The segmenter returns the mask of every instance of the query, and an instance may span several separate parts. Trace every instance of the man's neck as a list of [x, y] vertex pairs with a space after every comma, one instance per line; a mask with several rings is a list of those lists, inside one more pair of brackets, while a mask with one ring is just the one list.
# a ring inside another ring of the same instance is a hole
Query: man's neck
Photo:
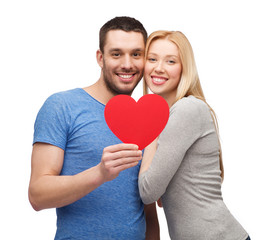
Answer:
[[97, 82], [90, 86], [83, 88], [85, 91], [98, 101], [105, 105], [106, 105], [109, 100], [113, 97], [116, 96], [110, 91], [109, 91], [104, 82], [101, 78], [97, 81]]

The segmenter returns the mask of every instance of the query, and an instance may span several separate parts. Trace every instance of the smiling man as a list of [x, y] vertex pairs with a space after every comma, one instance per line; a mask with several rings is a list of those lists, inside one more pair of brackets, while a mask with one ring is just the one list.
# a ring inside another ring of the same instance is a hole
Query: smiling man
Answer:
[[29, 198], [34, 210], [40, 210], [53, 207], [57, 209], [57, 230], [55, 239], [128, 239], [132, 240], [151, 239], [159, 239], [159, 229], [155, 205], [149, 205], [144, 207], [139, 195], [138, 186], [138, 177], [139, 165], [142, 155], [135, 144], [123, 144], [109, 129], [104, 118], [104, 108], [108, 101], [117, 94], [131, 94], [143, 76], [144, 58], [144, 51], [147, 34], [142, 24], [134, 18], [124, 17], [116, 17], [105, 24], [100, 30], [100, 48], [97, 52], [97, 61], [101, 69], [101, 75], [97, 82], [87, 88], [79, 88], [54, 94], [48, 98], [38, 113], [35, 125], [32, 158], [32, 169], [29, 190]]
[[101, 69], [101, 76], [97, 82], [89, 87], [85, 88], [86, 91], [93, 96], [95, 95], [99, 100], [105, 104], [107, 103], [109, 99], [118, 94], [126, 94], [131, 95], [133, 91], [143, 76], [144, 62], [144, 57], [145, 41], [142, 33], [133, 31], [128, 32], [121, 30], [110, 30], [105, 37], [105, 44], [99, 44], [104, 46], [97, 51], [97, 61]]
[[136, 86], [142, 77], [143, 73], [144, 61], [143, 62], [145, 44], [144, 46], [144, 37], [141, 33], [137, 32], [127, 32], [120, 30], [113, 30], [108, 32], [107, 36], [107, 40], [104, 48], [97, 51], [97, 60], [102, 70], [100, 80], [106, 83], [107, 88], [111, 94], [127, 94], [131, 95], [133, 90]]

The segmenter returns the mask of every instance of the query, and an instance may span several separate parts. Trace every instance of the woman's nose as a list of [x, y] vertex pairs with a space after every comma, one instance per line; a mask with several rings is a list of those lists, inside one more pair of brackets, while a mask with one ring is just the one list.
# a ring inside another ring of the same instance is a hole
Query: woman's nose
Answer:
[[164, 70], [163, 63], [161, 61], [157, 62], [157, 65], [155, 67], [155, 71], [159, 73], [164, 72]]

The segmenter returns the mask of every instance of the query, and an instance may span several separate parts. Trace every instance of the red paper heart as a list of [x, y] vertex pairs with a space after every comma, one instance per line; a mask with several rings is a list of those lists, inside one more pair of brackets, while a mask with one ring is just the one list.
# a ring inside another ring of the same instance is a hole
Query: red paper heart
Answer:
[[168, 120], [169, 116], [169, 108], [167, 103], [161, 96], [154, 94], [148, 94], [141, 97], [137, 103], [134, 99], [127, 95], [118, 95], [112, 98], [107, 104], [105, 108], [104, 114], [105, 118], [107, 124], [111, 130], [122, 142], [127, 143], [133, 143], [138, 145], [140, 150], [141, 150], [151, 143], [163, 130]]

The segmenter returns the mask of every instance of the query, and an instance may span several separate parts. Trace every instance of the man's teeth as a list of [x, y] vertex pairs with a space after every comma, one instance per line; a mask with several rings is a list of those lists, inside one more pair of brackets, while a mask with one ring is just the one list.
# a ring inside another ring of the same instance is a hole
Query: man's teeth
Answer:
[[159, 83], [166, 81], [164, 80], [166, 79], [157, 78], [153, 78], [153, 81]]
[[132, 77], [134, 75], [119, 75], [121, 78], [128, 79]]

